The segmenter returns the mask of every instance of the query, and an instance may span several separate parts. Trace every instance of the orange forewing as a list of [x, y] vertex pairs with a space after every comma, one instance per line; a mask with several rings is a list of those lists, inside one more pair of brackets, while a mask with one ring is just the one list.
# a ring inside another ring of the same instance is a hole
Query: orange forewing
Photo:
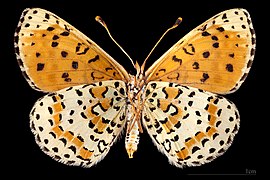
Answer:
[[236, 9], [229, 10], [231, 11], [222, 12], [194, 29], [181, 39], [160, 58], [146, 71], [147, 82], [154, 81], [160, 81], [173, 82], [198, 88], [217, 93], [224, 94], [231, 93], [238, 89], [244, 80], [251, 66], [254, 55], [255, 47], [255, 35], [248, 12], [244, 10], [240, 11]]
[[35, 8], [36, 9], [26, 9], [23, 13], [15, 35], [15, 44], [17, 57], [26, 78], [31, 86], [36, 89], [47, 92], [54, 91], [67, 87], [82, 84], [87, 84], [107, 80], [123, 80], [127, 83], [128, 75], [124, 68], [96, 44], [94, 42], [65, 21], [54, 14], [44, 10]]

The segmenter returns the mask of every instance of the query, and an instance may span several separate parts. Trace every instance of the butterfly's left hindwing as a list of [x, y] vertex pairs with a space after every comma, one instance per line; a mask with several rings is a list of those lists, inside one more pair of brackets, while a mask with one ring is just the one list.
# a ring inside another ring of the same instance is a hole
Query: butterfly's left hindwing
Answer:
[[30, 119], [31, 129], [35, 135], [37, 143], [45, 153], [49, 155], [53, 158], [65, 164], [90, 167], [100, 161], [108, 152], [113, 144], [119, 136], [126, 122], [126, 92], [125, 83], [122, 81], [105, 81], [88, 85], [82, 85], [71, 87], [46, 95], [35, 103], [30, 115]]
[[150, 82], [146, 88], [145, 106], [142, 113], [143, 123], [157, 148], [167, 156], [169, 160], [169, 162], [178, 167], [191, 166], [197, 166], [211, 161], [220, 155], [224, 153], [231, 144], [235, 135], [238, 131], [239, 127], [239, 114], [237, 109], [234, 104], [223, 97], [202, 90], [173, 83], [165, 82]]

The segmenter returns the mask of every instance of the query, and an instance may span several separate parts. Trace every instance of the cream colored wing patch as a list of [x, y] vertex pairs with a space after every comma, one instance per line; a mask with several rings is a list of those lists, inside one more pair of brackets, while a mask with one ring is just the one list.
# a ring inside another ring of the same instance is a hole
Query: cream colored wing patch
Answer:
[[190, 87], [180, 85], [175, 83], [163, 82], [150, 82], [146, 89], [146, 93], [145, 106], [142, 115], [142, 121], [144, 126], [158, 149], [167, 156], [170, 163], [178, 167], [193, 166], [197, 166], [211, 161], [224, 153], [231, 144], [236, 133], [238, 132], [240, 119], [238, 111], [234, 104], [223, 97], [205, 91]]
[[125, 83], [121, 81], [105, 81], [88, 85], [83, 85], [75, 86], [63, 89], [45, 96], [36, 102], [31, 112], [30, 117], [31, 129], [35, 135], [36, 141], [43, 151], [54, 159], [68, 165], [73, 165], [86, 167], [90, 167], [100, 161], [108, 152], [113, 144], [119, 136], [125, 125], [126, 115], [126, 94]]

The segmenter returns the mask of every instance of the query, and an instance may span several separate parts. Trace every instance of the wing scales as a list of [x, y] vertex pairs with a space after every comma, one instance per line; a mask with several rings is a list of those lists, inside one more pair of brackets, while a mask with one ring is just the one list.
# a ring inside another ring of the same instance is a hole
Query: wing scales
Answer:
[[143, 111], [143, 124], [158, 149], [168, 157], [169, 162], [178, 167], [193, 166], [197, 166], [211, 161], [225, 152], [227, 148], [231, 145], [233, 138], [238, 131], [239, 127], [239, 114], [237, 109], [233, 103], [218, 95], [191, 87], [183, 86], [175, 83], [161, 82], [150, 82], [146, 89], [148, 92], [145, 103], [145, 107]]
[[206, 90], [211, 92], [223, 94], [231, 93], [237, 90], [243, 82], [249, 71], [254, 57], [255, 47], [255, 34], [250, 17], [247, 11], [243, 9], [232, 9], [220, 13], [200, 25], [183, 37], [150, 67], [146, 72], [147, 82], [154, 81], [158, 81], [173, 82]]
[[51, 12], [37, 8], [27, 9], [23, 12], [15, 34], [15, 48], [18, 61], [26, 79], [33, 88], [37, 90], [49, 92], [58, 90], [66, 87], [97, 82], [107, 80], [120, 80], [127, 81], [129, 76], [123, 67], [118, 63], [95, 43], [71, 25]]
[[122, 81], [103, 81], [105, 82], [88, 85], [81, 85], [68, 88], [46, 95], [35, 103], [30, 116], [31, 129], [35, 135], [37, 142], [43, 151], [55, 159], [65, 164], [72, 165], [78, 165], [86, 167], [90, 167], [100, 161], [107, 153], [112, 145], [119, 136], [125, 124], [126, 108], [126, 97], [120, 93], [120, 88], [122, 93], [125, 92], [125, 83]]

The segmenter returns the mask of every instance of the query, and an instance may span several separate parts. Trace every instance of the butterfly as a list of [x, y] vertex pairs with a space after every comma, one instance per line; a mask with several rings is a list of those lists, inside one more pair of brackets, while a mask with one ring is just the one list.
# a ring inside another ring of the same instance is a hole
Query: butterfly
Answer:
[[[125, 132], [125, 148], [130, 159], [137, 150], [141, 133], [146, 131], [159, 151], [167, 157], [170, 164], [180, 168], [191, 166], [198, 166], [210, 162], [225, 152], [230, 146], [240, 127], [240, 115], [234, 103], [222, 96], [236, 91], [245, 80], [251, 68], [255, 53], [256, 38], [251, 18], [247, 10], [240, 8], [226, 10], [212, 17], [195, 28], [178, 41], [170, 48], [145, 71], [145, 62], [141, 65], [132, 62], [137, 74], [130, 74], [114, 59], [92, 40], [67, 22], [51, 12], [38, 8], [28, 8], [23, 11], [14, 35], [15, 54], [23, 75], [32, 88], [47, 94], [37, 100], [30, 113], [30, 127], [41, 150], [54, 159], [67, 165], [90, 167], [102, 160], [119, 137]], [[105, 23], [98, 15], [95, 19], [108, 29]], [[179, 17], [173, 27], [174, 28], [182, 21]]]

